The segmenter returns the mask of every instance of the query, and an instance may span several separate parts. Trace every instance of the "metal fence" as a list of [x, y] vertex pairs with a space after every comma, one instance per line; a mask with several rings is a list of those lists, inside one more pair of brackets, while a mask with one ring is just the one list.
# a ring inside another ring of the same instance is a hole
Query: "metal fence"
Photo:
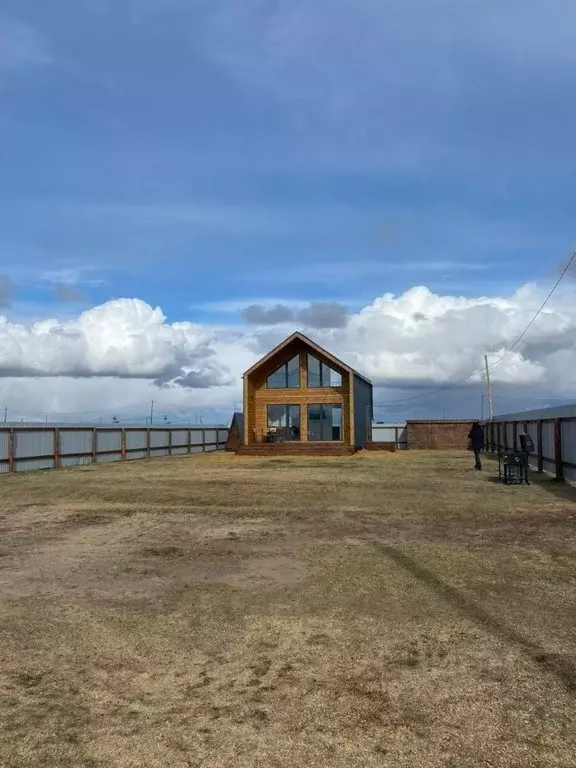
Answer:
[[405, 422], [401, 424], [373, 424], [371, 430], [371, 438], [373, 443], [380, 443], [395, 444], [396, 450], [406, 450], [408, 446], [407, 441], [407, 426]]
[[220, 426], [184, 427], [141, 427], [66, 425], [51, 426], [30, 425], [24, 426], [0, 426], [0, 473], [72, 467], [100, 463], [211, 452], [225, 449], [229, 429]]
[[520, 433], [524, 430], [532, 439], [535, 449], [529, 456], [530, 466], [538, 471], [552, 474], [559, 480], [576, 481], [576, 416], [551, 416], [550, 411], [544, 410], [540, 412], [541, 418], [533, 418], [536, 414], [529, 414], [532, 418], [522, 418], [498, 417], [491, 422], [485, 423], [486, 450], [493, 452], [520, 449]]

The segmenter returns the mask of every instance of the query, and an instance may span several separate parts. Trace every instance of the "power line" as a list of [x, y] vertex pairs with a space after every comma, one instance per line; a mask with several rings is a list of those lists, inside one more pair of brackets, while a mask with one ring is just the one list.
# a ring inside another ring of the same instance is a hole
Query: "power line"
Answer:
[[[576, 258], [576, 251], [574, 251], [566, 264], [559, 277], [551, 289], [544, 301], [535, 314], [522, 333], [510, 347], [506, 350], [502, 356], [488, 366], [489, 370], [497, 365], [510, 354], [523, 339], [528, 331], [542, 312], [545, 307]], [[459, 380], [447, 384], [425, 393], [395, 401], [388, 401], [385, 405], [401, 404], [432, 395], [449, 389], [464, 383], [468, 381], [478, 374], [483, 373], [484, 367], [475, 370], [467, 376]]]

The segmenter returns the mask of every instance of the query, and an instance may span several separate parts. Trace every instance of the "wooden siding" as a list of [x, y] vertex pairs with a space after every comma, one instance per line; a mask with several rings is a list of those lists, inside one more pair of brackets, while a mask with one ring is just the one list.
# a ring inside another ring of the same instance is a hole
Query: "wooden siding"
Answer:
[[[331, 360], [311, 350], [301, 341], [297, 339], [278, 354], [267, 360], [249, 375], [245, 377], [245, 413], [246, 445], [262, 441], [268, 429], [267, 420], [267, 405], [272, 404], [300, 405], [300, 416], [301, 442], [308, 442], [307, 421], [308, 417], [307, 406], [313, 404], [338, 404], [342, 406], [342, 423], [343, 443], [354, 445], [352, 410], [352, 374], [335, 366]], [[316, 388], [307, 388], [307, 356], [309, 352], [342, 375], [342, 387]], [[300, 357], [300, 387], [285, 389], [267, 389], [266, 384], [267, 377], [298, 353]]]

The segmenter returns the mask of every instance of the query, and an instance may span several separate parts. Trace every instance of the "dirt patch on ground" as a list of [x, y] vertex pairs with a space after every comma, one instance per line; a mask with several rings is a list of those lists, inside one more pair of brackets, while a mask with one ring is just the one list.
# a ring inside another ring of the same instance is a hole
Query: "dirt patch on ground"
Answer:
[[576, 492], [547, 482], [524, 488], [504, 488], [490, 481], [495, 471], [488, 461], [486, 474], [472, 472], [469, 455], [413, 452], [328, 459], [286, 459], [270, 462], [217, 455], [0, 478], [0, 764], [7, 767], [222, 768], [325, 766], [476, 768], [492, 765], [528, 768], [572, 766], [576, 743], [573, 713], [576, 695], [576, 511]]

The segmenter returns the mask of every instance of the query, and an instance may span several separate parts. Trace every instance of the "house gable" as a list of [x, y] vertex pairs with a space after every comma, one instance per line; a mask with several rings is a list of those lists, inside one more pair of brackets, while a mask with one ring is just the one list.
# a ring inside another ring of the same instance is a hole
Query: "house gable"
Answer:
[[306, 351], [342, 375], [343, 379], [346, 374], [353, 374], [358, 376], [370, 385], [370, 381], [300, 332], [296, 332], [282, 342], [244, 373], [244, 377], [250, 377], [258, 371], [258, 379], [262, 375], [267, 376], [275, 371], [300, 351]]

